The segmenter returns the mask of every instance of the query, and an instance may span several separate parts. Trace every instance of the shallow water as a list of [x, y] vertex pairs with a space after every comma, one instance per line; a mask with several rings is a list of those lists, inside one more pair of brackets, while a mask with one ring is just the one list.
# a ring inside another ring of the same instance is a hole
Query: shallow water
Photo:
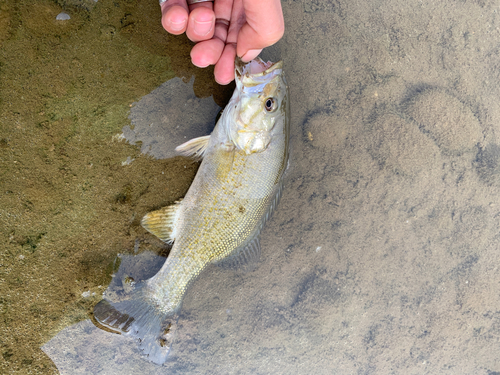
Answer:
[[[499, 282], [500, 166], [499, 7], [494, 1], [283, 1], [287, 30], [284, 39], [266, 54], [283, 58], [291, 93], [292, 124], [291, 157], [281, 204], [262, 234], [262, 260], [257, 270], [242, 274], [210, 266], [187, 292], [179, 322], [178, 339], [169, 362], [158, 368], [138, 357], [134, 343], [95, 329], [85, 320], [118, 269], [117, 254], [166, 253], [169, 249], [142, 230], [138, 222], [145, 213], [184, 196], [198, 165], [182, 158], [159, 160], [140, 153], [143, 144], [130, 145], [117, 136], [129, 125], [130, 106], [174, 76], [194, 79], [194, 94], [223, 105], [232, 88], [221, 89], [211, 80], [212, 71], [193, 68], [189, 62], [189, 44], [183, 37], [170, 37], [160, 28], [157, 2], [113, 1], [76, 1], [0, 2], [0, 162], [0, 230], [3, 245], [0, 254], [0, 368], [2, 373], [59, 373], [54, 363], [40, 348], [53, 337], [51, 354], [62, 373], [136, 373], [263, 374], [383, 374], [460, 373], [491, 374], [500, 371], [500, 305]], [[93, 334], [101, 334], [108, 350], [94, 349]], [[70, 21], [54, 21], [61, 10], [71, 15]]]

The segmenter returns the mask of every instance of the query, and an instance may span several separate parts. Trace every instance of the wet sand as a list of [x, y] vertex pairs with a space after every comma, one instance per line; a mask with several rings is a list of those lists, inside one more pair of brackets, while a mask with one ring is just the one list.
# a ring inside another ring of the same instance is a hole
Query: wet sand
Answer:
[[[291, 159], [281, 203], [262, 234], [262, 261], [256, 271], [241, 273], [209, 267], [186, 293], [172, 358], [161, 368], [140, 359], [134, 345], [125, 340], [103, 352], [90, 351], [91, 341], [67, 340], [58, 359], [68, 373], [125, 374], [140, 370], [156, 374], [494, 374], [500, 372], [500, 270], [500, 167], [499, 8], [493, 1], [349, 1], [303, 1], [283, 1], [287, 30], [282, 42], [265, 53], [283, 58], [291, 93], [292, 124]], [[64, 8], [50, 1], [36, 4], [8, 2], [0, 6], [1, 80], [1, 153], [0, 230], [5, 248], [0, 254], [1, 371], [7, 373], [58, 373], [55, 365], [39, 348], [66, 327], [75, 337], [89, 337], [95, 329], [84, 321], [116, 271], [116, 254], [147, 250], [164, 254], [169, 250], [139, 227], [139, 219], [147, 212], [182, 197], [197, 167], [184, 159], [158, 160], [140, 153], [141, 145], [130, 145], [113, 137], [131, 124], [127, 118], [129, 106], [175, 75], [188, 79], [195, 74], [194, 92], [201, 97], [213, 95], [220, 106], [229, 91], [218, 91], [208, 72], [189, 67], [189, 45], [181, 38], [168, 38], [158, 25], [158, 5], [100, 1], [92, 9], [74, 8], [75, 20], [64, 29], [49, 20]], [[34, 14], [47, 14], [46, 21], [36, 21]]]

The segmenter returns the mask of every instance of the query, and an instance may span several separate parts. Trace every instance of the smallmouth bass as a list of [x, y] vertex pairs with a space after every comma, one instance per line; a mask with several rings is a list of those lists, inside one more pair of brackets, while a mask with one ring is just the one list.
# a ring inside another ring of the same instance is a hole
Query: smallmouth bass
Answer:
[[232, 97], [222, 114], [211, 135], [193, 139], [175, 149], [183, 155], [203, 158], [198, 172], [184, 199], [172, 205], [147, 214], [141, 222], [144, 228], [166, 242], [173, 242], [173, 246], [165, 263], [159, 272], [150, 279], [136, 283], [128, 294], [120, 301], [112, 301], [104, 298], [94, 307], [94, 317], [102, 325], [112, 330], [137, 339], [143, 354], [151, 361], [158, 364], [164, 363], [171, 347], [178, 313], [188, 286], [208, 264], [214, 263], [234, 267], [255, 263], [260, 255], [259, 235], [263, 226], [276, 207], [282, 190], [282, 178], [288, 162], [289, 116], [288, 89], [282, 68], [282, 62], [266, 63], [258, 58], [246, 64], [237, 59], [235, 72], [236, 88]]

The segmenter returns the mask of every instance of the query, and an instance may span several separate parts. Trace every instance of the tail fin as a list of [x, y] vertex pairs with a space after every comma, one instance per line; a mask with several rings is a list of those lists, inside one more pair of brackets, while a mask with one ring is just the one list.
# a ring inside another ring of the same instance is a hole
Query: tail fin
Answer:
[[157, 364], [164, 364], [170, 350], [178, 317], [175, 313], [170, 314], [162, 311], [144, 292], [144, 283], [136, 284], [135, 290], [130, 294], [128, 299], [118, 302], [111, 302], [105, 299], [101, 300], [94, 308], [94, 317], [100, 324], [116, 332], [133, 337], [138, 340], [140, 348], [147, 359]]

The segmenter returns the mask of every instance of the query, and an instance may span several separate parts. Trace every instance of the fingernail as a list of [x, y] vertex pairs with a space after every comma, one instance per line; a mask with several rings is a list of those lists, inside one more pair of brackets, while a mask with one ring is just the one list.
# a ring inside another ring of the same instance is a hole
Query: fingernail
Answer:
[[169, 21], [169, 25], [172, 30], [174, 31], [178, 31], [183, 30], [183, 29], [185, 25], [186, 19], [181, 20], [183, 21], [177, 22]]
[[197, 21], [195, 21], [194, 24], [194, 31], [200, 36], [204, 36], [208, 34], [212, 29], [212, 20], [203, 22]]
[[245, 62], [247, 62], [255, 58], [259, 55], [262, 50], [260, 49], [251, 49], [253, 50], [249, 50], [240, 58]]

